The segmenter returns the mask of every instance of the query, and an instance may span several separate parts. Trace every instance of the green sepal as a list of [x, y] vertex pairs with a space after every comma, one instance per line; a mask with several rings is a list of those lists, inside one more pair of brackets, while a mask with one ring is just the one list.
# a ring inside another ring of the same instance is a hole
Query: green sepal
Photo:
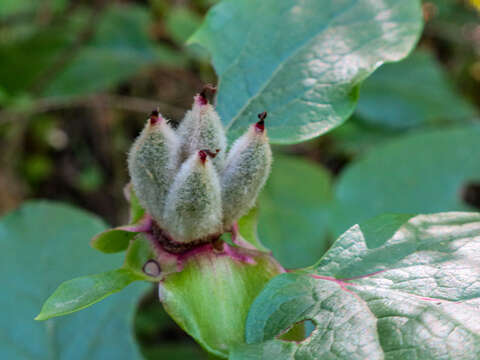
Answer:
[[[270, 279], [283, 271], [276, 261], [267, 254], [254, 251], [247, 251], [248, 256], [256, 263], [251, 264], [232, 258], [224, 253], [204, 252], [193, 256], [186, 262], [182, 271], [167, 276], [159, 285], [159, 296], [166, 310], [175, 321], [203, 347], [209, 352], [221, 358], [227, 358], [230, 351], [233, 347], [244, 343], [245, 323], [249, 308], [254, 299]], [[235, 251], [246, 252], [237, 248]]]

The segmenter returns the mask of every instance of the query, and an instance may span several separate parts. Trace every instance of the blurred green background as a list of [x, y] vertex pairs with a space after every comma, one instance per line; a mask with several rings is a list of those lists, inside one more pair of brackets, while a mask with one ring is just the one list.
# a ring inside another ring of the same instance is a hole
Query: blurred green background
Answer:
[[[163, 114], [174, 123], [180, 120], [203, 84], [216, 82], [215, 73], [205, 53], [197, 48], [188, 48], [183, 44], [196, 29], [215, 0], [139, 0], [135, 1], [77, 0], [1, 0], [0, 9], [0, 216], [28, 199], [43, 198], [70, 203], [99, 215], [114, 226], [126, 223], [128, 212], [122, 189], [128, 181], [125, 157], [131, 143], [142, 127], [148, 113], [158, 106]], [[315, 140], [289, 147], [276, 147], [277, 160], [272, 176], [260, 201], [260, 237], [286, 267], [308, 266], [318, 258], [334, 238], [355, 222], [387, 211], [424, 212], [464, 209], [480, 209], [480, 150], [478, 133], [469, 129], [477, 123], [480, 100], [480, 20], [475, 1], [436, 0], [424, 2], [423, 9], [426, 26], [417, 50], [403, 62], [383, 66], [362, 85], [359, 105], [353, 117], [342, 126]], [[164, 314], [153, 289], [141, 302], [135, 320], [136, 335], [147, 358], [184, 359], [207, 358], [199, 348]], [[421, 155], [411, 156], [408, 150], [417, 146]]]

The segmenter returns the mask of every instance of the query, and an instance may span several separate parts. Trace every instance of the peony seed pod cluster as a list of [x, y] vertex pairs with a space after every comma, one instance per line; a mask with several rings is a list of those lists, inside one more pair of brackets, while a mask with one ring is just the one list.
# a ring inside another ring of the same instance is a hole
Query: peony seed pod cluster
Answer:
[[218, 114], [203, 92], [194, 97], [193, 107], [186, 115], [175, 131], [156, 110], [152, 113], [141, 133], [132, 146], [128, 158], [128, 167], [133, 188], [141, 204], [160, 228], [164, 231], [176, 242], [188, 243], [211, 238], [230, 230], [235, 222], [253, 207], [260, 191], [266, 182], [271, 168], [272, 156], [264, 124], [266, 113], [259, 114], [259, 121], [251, 125], [245, 134], [236, 140], [227, 154], [227, 142], [225, 132]]

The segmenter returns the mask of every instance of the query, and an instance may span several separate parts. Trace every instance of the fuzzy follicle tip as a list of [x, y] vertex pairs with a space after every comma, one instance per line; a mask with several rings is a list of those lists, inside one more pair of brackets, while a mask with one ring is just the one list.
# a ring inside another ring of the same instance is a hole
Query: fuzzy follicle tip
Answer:
[[150, 125], [152, 125], [152, 126], [158, 123], [162, 119], [161, 115], [160, 115], [158, 110], [153, 110], [150, 115], [149, 118]]
[[199, 150], [198, 154], [200, 159], [203, 164], [206, 162], [207, 157], [214, 158], [215, 158], [220, 151], [220, 149], [216, 149], [215, 152], [213, 152], [207, 149], [202, 149], [204, 150]]
[[267, 116], [267, 112], [263, 112], [259, 114], [258, 115], [259, 121], [255, 124], [255, 128], [258, 132], [262, 132], [263, 133], [265, 129], [265, 120]]
[[198, 104], [203, 106], [208, 104], [209, 102], [209, 97], [213, 97], [215, 95], [217, 88], [214, 86], [210, 84], [206, 84], [203, 88], [199, 95], [196, 98], [196, 102], [197, 100]]

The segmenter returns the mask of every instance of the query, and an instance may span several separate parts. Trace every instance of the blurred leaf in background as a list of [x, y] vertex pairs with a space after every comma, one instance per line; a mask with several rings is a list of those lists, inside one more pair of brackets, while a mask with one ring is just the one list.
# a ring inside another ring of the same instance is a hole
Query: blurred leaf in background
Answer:
[[48, 96], [61, 96], [82, 95], [107, 89], [133, 75], [146, 66], [170, 59], [167, 55], [164, 59], [157, 58], [158, 54], [148, 32], [151, 25], [150, 15], [145, 8], [133, 5], [123, 6], [112, 6], [105, 11], [96, 27], [95, 33], [91, 40], [86, 43], [58, 75], [48, 86], [44, 93]]
[[464, 191], [470, 183], [480, 183], [480, 149], [479, 145], [480, 127], [475, 125], [439, 130], [426, 131], [403, 136], [376, 148], [368, 152], [356, 162], [347, 167], [338, 180], [335, 190], [334, 211], [331, 224], [336, 235], [340, 234], [352, 225], [384, 213], [421, 213], [425, 214], [443, 211], [457, 211], [474, 210], [474, 205], [467, 204], [464, 199]]
[[187, 7], [183, 7], [177, 6], [170, 10], [166, 19], [166, 28], [172, 38], [176, 43], [180, 45], [184, 45], [187, 40], [198, 28], [202, 22], [202, 18], [195, 12]]
[[330, 174], [321, 167], [297, 157], [281, 155], [276, 155], [274, 163], [272, 173], [260, 198], [259, 233], [260, 240], [266, 247], [271, 249], [275, 257], [285, 268], [296, 268], [313, 264], [328, 248], [329, 211], [333, 195]]
[[417, 51], [401, 62], [393, 64], [386, 64], [376, 71], [370, 78], [366, 80], [360, 91], [360, 99], [356, 111], [357, 118], [370, 125], [388, 129], [403, 130], [421, 126], [429, 126], [460, 123], [470, 121], [478, 114], [477, 110], [453, 87], [441, 66], [430, 53], [423, 51]]

